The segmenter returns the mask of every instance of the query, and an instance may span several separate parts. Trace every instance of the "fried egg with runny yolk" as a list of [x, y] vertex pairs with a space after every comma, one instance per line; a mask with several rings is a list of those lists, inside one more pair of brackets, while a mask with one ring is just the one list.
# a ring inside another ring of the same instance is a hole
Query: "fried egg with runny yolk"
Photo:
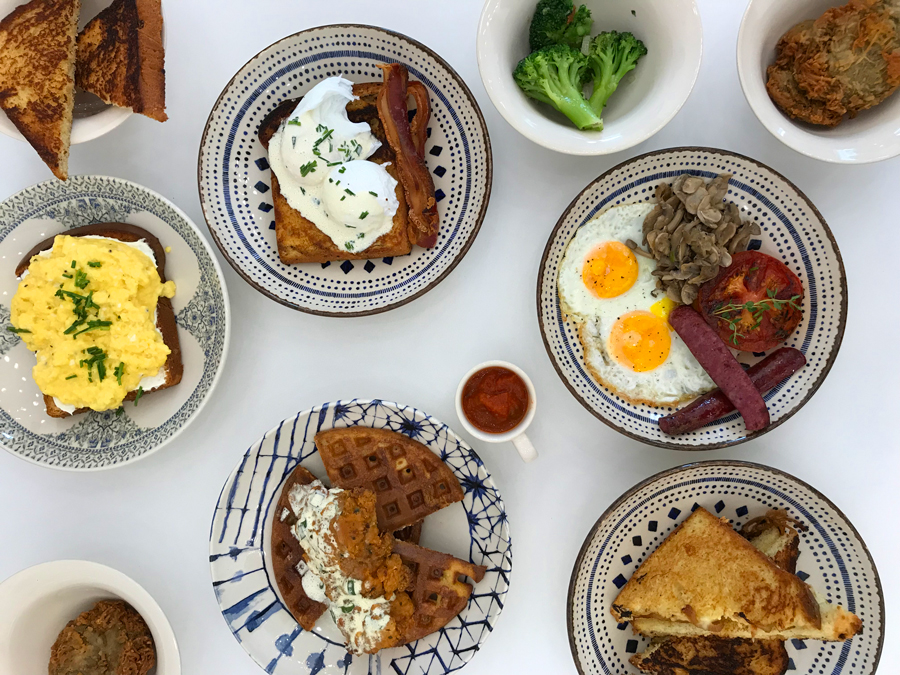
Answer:
[[612, 207], [579, 228], [570, 242], [559, 268], [558, 291], [563, 311], [577, 326], [587, 368], [595, 380], [626, 400], [657, 406], [673, 405], [693, 398], [713, 388], [713, 382], [668, 323], [668, 314], [676, 305], [663, 294], [655, 295], [655, 260], [632, 251], [626, 242], [641, 242], [643, 221], [653, 204], [643, 203]]

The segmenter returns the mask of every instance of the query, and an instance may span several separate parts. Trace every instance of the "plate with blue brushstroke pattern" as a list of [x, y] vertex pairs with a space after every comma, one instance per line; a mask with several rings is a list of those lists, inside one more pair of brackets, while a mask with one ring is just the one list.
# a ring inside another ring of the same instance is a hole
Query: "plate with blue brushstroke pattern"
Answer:
[[[250, 447], [224, 485], [214, 512], [210, 535], [210, 565], [214, 591], [228, 628], [254, 661], [271, 675], [304, 675], [327, 672], [354, 675], [385, 673], [440, 675], [458, 670], [470, 660], [494, 627], [504, 604], [512, 566], [511, 543], [505, 507], [480, 457], [444, 423], [415, 408], [379, 400], [352, 400], [323, 404], [281, 422]], [[488, 568], [462, 612], [442, 629], [411, 644], [366, 656], [352, 656], [346, 650], [340, 635], [327, 612], [310, 633], [302, 629], [282, 603], [272, 572], [270, 550], [272, 517], [285, 480], [298, 463], [327, 481], [327, 476], [313, 439], [320, 430], [354, 426], [381, 428], [404, 434], [428, 447], [455, 473], [464, 491], [464, 500], [429, 516], [423, 527], [421, 544]]]

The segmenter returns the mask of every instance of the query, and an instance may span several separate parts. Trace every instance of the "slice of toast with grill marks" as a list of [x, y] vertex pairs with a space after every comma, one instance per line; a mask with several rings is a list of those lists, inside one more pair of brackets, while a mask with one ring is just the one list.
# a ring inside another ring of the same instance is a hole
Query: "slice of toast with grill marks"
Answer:
[[75, 48], [80, 0], [32, 0], [17, 8], [0, 22], [0, 107], [57, 177], [62, 180], [67, 180], [74, 100]]

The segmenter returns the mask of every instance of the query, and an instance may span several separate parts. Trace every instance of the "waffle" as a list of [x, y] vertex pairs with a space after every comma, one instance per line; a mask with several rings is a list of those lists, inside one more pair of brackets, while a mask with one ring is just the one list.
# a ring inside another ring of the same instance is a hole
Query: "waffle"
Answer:
[[291, 530], [297, 519], [290, 507], [288, 496], [293, 486], [309, 484], [316, 480], [315, 476], [299, 464], [286, 480], [274, 514], [271, 547], [274, 573], [277, 585], [286, 606], [289, 611], [306, 631], [312, 630], [317, 620], [327, 609], [326, 605], [312, 600], [306, 594], [302, 585], [302, 579], [295, 566], [303, 559], [303, 550]]
[[456, 616], [466, 606], [474, 587], [461, 579], [468, 576], [478, 583], [484, 578], [486, 568], [456, 558], [450, 555], [427, 549], [405, 542], [395, 540], [393, 550], [413, 573], [413, 581], [407, 589], [415, 608], [413, 618], [406, 624], [402, 644], [408, 644], [440, 629]]
[[365, 488], [374, 491], [377, 499], [377, 515], [379, 527], [383, 532], [394, 532], [419, 522], [428, 515], [463, 499], [463, 491], [452, 471], [436, 456], [423, 445], [401, 434], [387, 430], [362, 427], [351, 427], [320, 432], [314, 439], [333, 486], [346, 489]]

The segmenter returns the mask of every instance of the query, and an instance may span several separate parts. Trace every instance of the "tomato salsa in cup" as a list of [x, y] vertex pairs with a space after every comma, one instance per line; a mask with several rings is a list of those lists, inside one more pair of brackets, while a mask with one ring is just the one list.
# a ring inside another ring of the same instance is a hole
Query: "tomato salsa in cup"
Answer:
[[465, 383], [462, 394], [462, 409], [469, 422], [476, 428], [484, 432], [498, 434], [509, 432], [520, 424], [526, 416], [529, 406], [528, 388], [522, 378], [514, 372], [504, 367], [490, 366], [476, 372]]

